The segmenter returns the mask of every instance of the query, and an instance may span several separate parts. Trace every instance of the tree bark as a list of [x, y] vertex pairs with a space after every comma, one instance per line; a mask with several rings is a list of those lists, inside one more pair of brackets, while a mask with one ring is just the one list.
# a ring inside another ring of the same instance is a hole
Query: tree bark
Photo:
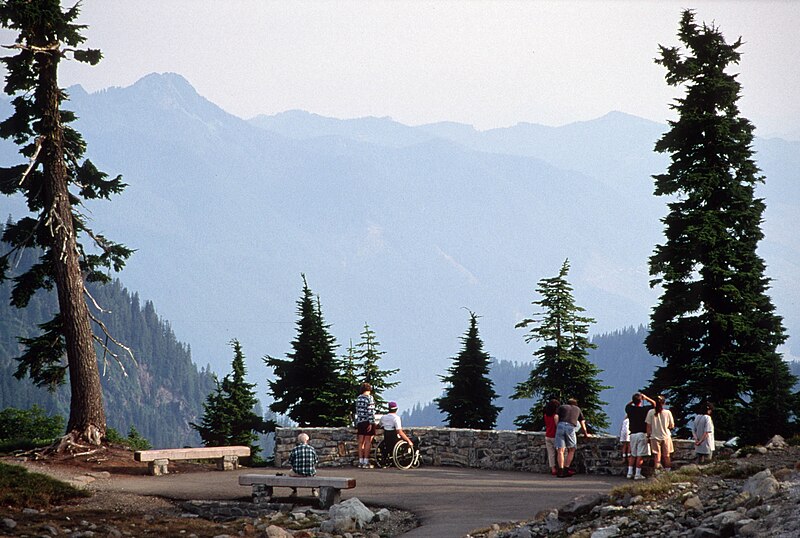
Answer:
[[44, 112], [41, 131], [44, 138], [43, 147], [43, 191], [45, 195], [44, 219], [49, 229], [51, 244], [50, 254], [53, 262], [61, 318], [66, 347], [71, 391], [70, 413], [66, 435], [78, 443], [100, 444], [106, 433], [106, 421], [96, 353], [93, 341], [88, 308], [84, 295], [84, 283], [82, 275], [68, 187], [68, 175], [64, 155], [64, 133], [60, 118], [60, 90], [57, 83], [58, 51], [54, 54], [41, 54], [38, 59], [40, 63], [39, 84], [36, 97]]

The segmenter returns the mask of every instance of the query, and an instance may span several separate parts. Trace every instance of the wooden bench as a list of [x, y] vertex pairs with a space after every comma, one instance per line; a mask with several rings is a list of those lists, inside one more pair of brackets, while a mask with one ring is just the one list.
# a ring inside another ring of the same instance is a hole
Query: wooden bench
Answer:
[[250, 456], [250, 447], [244, 446], [228, 446], [226, 447], [210, 447], [135, 451], [134, 456], [135, 461], [144, 462], [149, 462], [149, 473], [154, 476], [168, 474], [168, 465], [170, 460], [186, 460], [217, 459], [217, 470], [229, 470], [238, 469], [238, 458]]
[[245, 486], [252, 486], [252, 498], [254, 503], [261, 503], [268, 502], [273, 495], [273, 487], [308, 488], [319, 489], [319, 499], [320, 507], [324, 509], [329, 508], [340, 501], [340, 494], [342, 489], [351, 489], [357, 487], [355, 478], [313, 476], [315, 477], [293, 476], [278, 474], [244, 474], [239, 476], [239, 484]]

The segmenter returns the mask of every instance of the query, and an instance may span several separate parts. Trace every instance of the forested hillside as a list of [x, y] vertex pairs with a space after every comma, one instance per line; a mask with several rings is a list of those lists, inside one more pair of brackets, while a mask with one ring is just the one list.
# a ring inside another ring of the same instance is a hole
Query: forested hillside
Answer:
[[[104, 286], [90, 285], [90, 293], [107, 313], [98, 314], [115, 338], [132, 348], [136, 361], [135, 365], [123, 352], [119, 354], [127, 376], [113, 358], [98, 352], [108, 425], [125, 435], [132, 425], [156, 447], [200, 446], [199, 435], [187, 425], [202, 413], [202, 403], [214, 387], [213, 376], [208, 368], [199, 369], [192, 361], [190, 348], [177, 340], [168, 322], [159, 317], [152, 302], [147, 301], [142, 305], [138, 294], [128, 292], [119, 281]], [[8, 281], [0, 284], [0, 408], [13, 407], [25, 409], [36, 403], [49, 412], [67, 417], [69, 413], [69, 383], [52, 392], [37, 387], [27, 378], [18, 381], [13, 375], [17, 367], [16, 358], [23, 350], [16, 337], [34, 335], [38, 323], [50, 319], [56, 307], [55, 294], [36, 294], [26, 309], [19, 310], [8, 305], [12, 283]], [[20, 267], [31, 262], [30, 257], [24, 256], [20, 261]]]

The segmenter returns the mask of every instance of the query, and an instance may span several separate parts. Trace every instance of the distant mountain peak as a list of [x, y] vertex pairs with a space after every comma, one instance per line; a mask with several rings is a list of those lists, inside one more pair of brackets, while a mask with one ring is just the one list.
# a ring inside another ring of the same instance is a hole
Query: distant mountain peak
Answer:
[[141, 78], [131, 86], [132, 88], [162, 91], [167, 90], [171, 90], [179, 94], [186, 95], [198, 95], [195, 89], [188, 80], [179, 74], [170, 72], [164, 73], [151, 73]]

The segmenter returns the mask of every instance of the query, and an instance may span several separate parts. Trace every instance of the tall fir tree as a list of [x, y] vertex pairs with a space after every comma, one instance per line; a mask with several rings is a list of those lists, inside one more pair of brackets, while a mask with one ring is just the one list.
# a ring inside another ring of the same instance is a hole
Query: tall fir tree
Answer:
[[360, 383], [359, 376], [359, 366], [356, 349], [351, 339], [345, 355], [342, 356], [342, 373], [343, 379], [349, 389], [347, 394], [352, 396], [353, 402], [358, 392]]
[[570, 265], [567, 259], [563, 264], [558, 276], [540, 280], [537, 289], [542, 299], [531, 303], [545, 309], [535, 317], [522, 320], [515, 327], [522, 328], [531, 327], [525, 339], [528, 343], [535, 340], [544, 343], [534, 354], [537, 360], [527, 380], [517, 385], [511, 399], [535, 398], [535, 403], [527, 415], [518, 416], [513, 422], [523, 430], [537, 431], [544, 428], [543, 409], [548, 400], [554, 397], [563, 403], [570, 398], [576, 398], [589, 428], [598, 431], [608, 427], [608, 417], [601, 408], [606, 402], [600, 401], [600, 393], [609, 387], [601, 385], [598, 376], [602, 371], [588, 360], [588, 350], [597, 347], [588, 340], [588, 328], [594, 319], [580, 315], [585, 309], [576, 305], [572, 294], [573, 289], [567, 280]]
[[374, 331], [365, 323], [360, 340], [356, 347], [356, 357], [361, 369], [360, 382], [368, 382], [372, 387], [372, 395], [375, 401], [377, 413], [384, 413], [388, 411], [386, 401], [381, 395], [386, 391], [400, 384], [396, 381], [387, 381], [388, 378], [398, 373], [400, 369], [381, 370], [378, 363], [386, 352], [379, 350], [380, 342], [377, 341]]
[[349, 387], [343, 374], [341, 361], [335, 355], [336, 344], [322, 315], [319, 299], [315, 300], [304, 275], [302, 296], [298, 301], [297, 335], [292, 344], [293, 352], [288, 354], [286, 360], [267, 356], [263, 360], [273, 371], [275, 379], [268, 382], [274, 402], [269, 406], [272, 411], [286, 415], [301, 426], [339, 426], [349, 424], [351, 414], [350, 401], [342, 396], [349, 393]]
[[450, 428], [467, 428], [484, 430], [493, 429], [502, 408], [495, 406], [493, 402], [498, 396], [494, 389], [494, 385], [489, 377], [491, 358], [483, 349], [483, 343], [479, 335], [477, 323], [478, 316], [470, 311], [470, 326], [462, 338], [463, 348], [457, 357], [453, 358], [453, 365], [448, 369], [449, 375], [439, 377], [447, 385], [443, 396], [435, 400], [438, 407], [445, 416]]
[[224, 377], [221, 383], [217, 381], [215, 391], [208, 396], [204, 405], [204, 414], [199, 425], [192, 422], [191, 426], [199, 432], [205, 446], [250, 446], [251, 456], [257, 458], [260, 451], [258, 444], [258, 434], [267, 432], [272, 425], [265, 422], [256, 411], [259, 402], [256, 396], [255, 383], [246, 382], [246, 371], [245, 358], [239, 341], [235, 339], [230, 342], [235, 353], [231, 364], [232, 372]]
[[740, 436], [743, 441], [762, 442], [775, 433], [787, 433], [792, 410], [797, 413], [797, 396], [790, 393], [795, 380], [776, 349], [786, 340], [784, 328], [767, 293], [770, 281], [765, 275], [765, 263], [757, 253], [765, 202], [755, 196], [755, 185], [764, 181], [753, 159], [753, 125], [741, 116], [737, 104], [742, 89], [735, 75], [725, 71], [740, 60], [741, 39], [728, 45], [718, 27], [695, 23], [693, 10], [685, 10], [682, 15], [678, 36], [686, 48], [661, 46], [657, 63], [665, 67], [667, 84], [685, 88], [685, 95], [670, 106], [679, 114], [655, 146], [657, 152], [671, 154], [671, 163], [666, 173], [654, 176], [656, 196], [670, 196], [669, 211], [664, 219], [666, 242], [656, 246], [650, 261], [651, 287], [661, 286], [662, 294], [651, 315], [651, 329], [646, 341], [647, 349], [666, 363], [653, 374], [652, 389], [668, 395], [678, 424], [685, 426], [704, 400], [715, 403], [714, 421], [718, 437]]
[[[81, 32], [87, 27], [73, 23], [80, 13], [77, 5], [62, 12], [60, 0], [10, 0], [0, 2], [0, 25], [17, 32], [15, 43], [9, 47], [19, 53], [1, 59], [7, 68], [5, 92], [12, 97], [14, 113], [0, 124], [0, 137], [14, 139], [27, 163], [0, 169], [0, 192], [6, 195], [22, 194], [33, 215], [8, 223], [2, 238], [12, 249], [0, 255], [0, 281], [6, 280], [12, 255], [26, 249], [40, 249], [39, 260], [25, 273], [14, 278], [12, 305], [23, 309], [37, 290], [57, 288], [58, 312], [51, 320], [40, 325], [42, 335], [21, 340], [25, 348], [15, 375], [20, 378], [28, 374], [37, 385], [54, 387], [64, 381], [68, 370], [71, 392], [70, 411], [66, 434], [61, 447], [69, 447], [70, 443], [98, 445], [106, 435], [106, 420], [94, 342], [91, 322], [96, 319], [87, 306], [85, 282], [108, 282], [110, 277], [104, 270], [120, 270], [132, 251], [91, 231], [85, 216], [78, 211], [84, 200], [107, 198], [125, 188], [120, 176], [110, 179], [87, 159], [81, 163], [86, 147], [81, 135], [67, 124], [75, 119], [74, 113], [60, 109], [68, 94], [58, 86], [58, 69], [60, 60], [70, 55], [76, 60], [94, 65], [102, 58], [99, 50], [78, 48], [86, 41]], [[81, 243], [81, 237], [89, 239], [90, 247]], [[64, 356], [68, 359], [65, 367], [61, 362]]]

